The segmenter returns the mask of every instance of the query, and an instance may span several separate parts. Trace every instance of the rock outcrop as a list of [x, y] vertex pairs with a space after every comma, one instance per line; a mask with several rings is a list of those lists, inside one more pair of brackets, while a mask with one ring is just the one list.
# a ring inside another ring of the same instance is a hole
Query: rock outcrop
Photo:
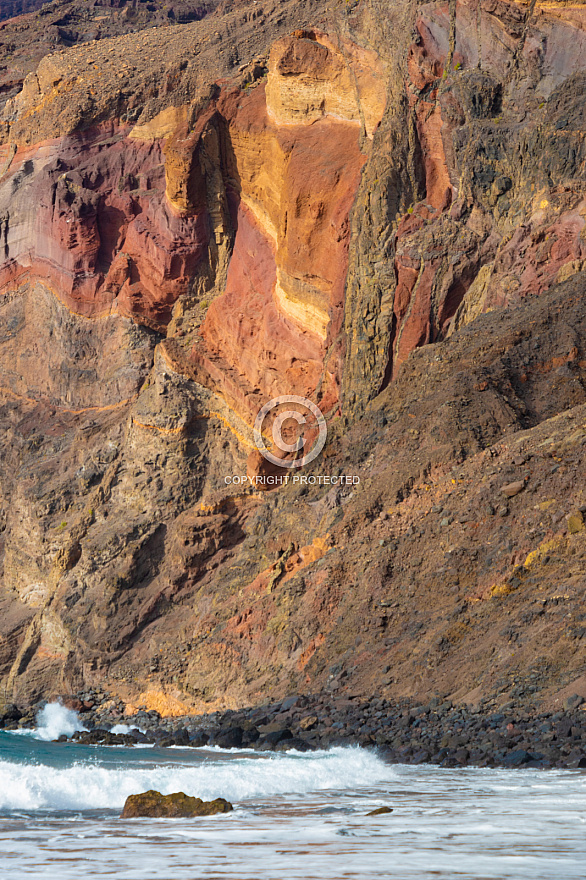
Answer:
[[[300, 31], [273, 44], [266, 67], [254, 65], [248, 82], [215, 88], [194, 104], [166, 107], [151, 120], [131, 127], [103, 123], [77, 133], [79, 108], [62, 105], [73, 75], [77, 89], [83, 77], [67, 52], [61, 60], [44, 59], [34, 79], [28, 79], [14, 106], [0, 207], [3, 218], [4, 259], [0, 287], [6, 289], [41, 279], [71, 311], [90, 318], [119, 313], [164, 333], [175, 301], [189, 294], [200, 302], [214, 280], [214, 294], [221, 293], [210, 305], [190, 355], [203, 385], [212, 386], [219, 372], [233, 403], [248, 416], [255, 411], [257, 393], [268, 399], [280, 393], [318, 394], [327, 410], [338, 403], [342, 361], [341, 331], [350, 231], [348, 219], [366, 157], [361, 138], [368, 143], [383, 114], [382, 65], [376, 53], [313, 31]], [[40, 116], [39, 129], [53, 141], [16, 151], [12, 142], [30, 116]], [[102, 72], [101, 57], [89, 58], [86, 49], [81, 68], [92, 79]]]
[[190, 818], [230, 812], [233, 808], [229, 802], [221, 797], [211, 801], [204, 801], [200, 798], [188, 796], [181, 792], [170, 794], [166, 796], [155, 790], [150, 790], [144, 793], [129, 796], [126, 800], [121, 818], [125, 819], [134, 818]]
[[371, 811], [365, 814], [367, 817], [371, 817], [389, 814], [393, 812], [393, 809], [386, 806], [382, 806]]
[[[586, 9], [583, 4], [461, 1], [425, 4], [364, 2], [333, 10], [320, 1], [242, 3], [208, 8], [201, 21], [146, 30], [140, 24], [48, 55], [39, 35], [26, 58], [42, 60], [4, 107], [0, 151], [0, 671], [7, 700], [25, 706], [41, 697], [101, 685], [129, 703], [169, 714], [254, 703], [292, 691], [324, 689], [348, 695], [463, 695], [479, 687], [497, 699], [525, 680], [527, 700], [555, 693], [580, 666], [584, 491], [586, 209], [584, 116]], [[256, 477], [284, 472], [279, 460], [271, 471], [254, 447], [252, 427], [259, 408], [277, 395], [302, 395], [319, 405], [329, 424], [322, 457], [275, 491], [257, 491]]]
[[[371, 279], [352, 272], [349, 287], [352, 309], [346, 318], [351, 339], [364, 324], [376, 346], [377, 362], [373, 369], [359, 335], [350, 349], [347, 398], [352, 408], [365, 397], [355, 391], [358, 382], [371, 396], [383, 387], [414, 348], [441, 339], [484, 311], [510, 306], [581, 269], [584, 258], [584, 193], [581, 183], [584, 173], [584, 72], [582, 58], [585, 50], [584, 7], [568, 9], [563, 5], [460, 2], [422, 5], [415, 22], [415, 39], [407, 53], [405, 72], [409, 135], [399, 140], [391, 123], [387, 150], [410, 181], [415, 197], [408, 211], [395, 219], [396, 197], [373, 199], [374, 183], [381, 177], [378, 164], [364, 175], [361, 195], [355, 210], [368, 220], [366, 234], [358, 237], [357, 258], [380, 267]], [[387, 179], [392, 187], [405, 187], [391, 167]], [[412, 168], [418, 157], [419, 175]], [[367, 378], [360, 383], [360, 368]]]

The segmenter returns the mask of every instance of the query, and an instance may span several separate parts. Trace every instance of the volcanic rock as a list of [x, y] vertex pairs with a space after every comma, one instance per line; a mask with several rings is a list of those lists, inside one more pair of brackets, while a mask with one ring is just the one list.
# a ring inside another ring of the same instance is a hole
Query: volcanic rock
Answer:
[[501, 493], [507, 497], [512, 498], [519, 494], [525, 487], [525, 481], [516, 481], [506, 485], [501, 488]]
[[142, 794], [132, 795], [127, 798], [121, 815], [122, 819], [147, 817], [152, 818], [188, 818], [213, 815], [232, 811], [234, 806], [221, 797], [211, 801], [204, 801], [199, 798], [188, 796], [181, 792], [170, 794], [166, 796], [155, 790], [150, 790]]
[[214, 737], [213, 744], [225, 749], [238, 748], [242, 747], [243, 733], [242, 728], [238, 727], [233, 727], [221, 731]]
[[[577, 677], [582, 664], [585, 531], [575, 517], [584, 507], [586, 368], [584, 145], [586, 32], [581, 4], [506, 2], [326, 4], [323, 0], [202, 4], [201, 22], [180, 24], [179, 2], [162, 28], [163, 10], [109, 10], [95, 35], [98, 14], [71, 0], [66, 35], [53, 5], [2, 25], [0, 185], [0, 675], [4, 697], [22, 710], [63, 692], [85, 695], [93, 688], [110, 695], [95, 723], [119, 723], [138, 708], [157, 712], [157, 741], [175, 738], [168, 716], [200, 715], [318, 693], [341, 702], [325, 716], [326, 701], [302, 710], [320, 719], [311, 731], [263, 706], [252, 726], [269, 717], [287, 736], [376, 742], [381, 733], [380, 707], [364, 718], [338, 720], [344, 704], [373, 695], [427, 706], [432, 697], [460, 705], [474, 692], [493, 706], [551, 704]], [[286, 475], [261, 463], [252, 428], [258, 411], [272, 398], [290, 394], [311, 398], [327, 416], [327, 442], [319, 460], [260, 493], [255, 477]], [[400, 759], [436, 759], [428, 734], [396, 747]], [[209, 717], [198, 721], [212, 735], [246, 722]], [[432, 723], [427, 715], [400, 718], [414, 738]], [[494, 499], [523, 476], [523, 489], [499, 506]], [[263, 749], [281, 744], [259, 735]]]

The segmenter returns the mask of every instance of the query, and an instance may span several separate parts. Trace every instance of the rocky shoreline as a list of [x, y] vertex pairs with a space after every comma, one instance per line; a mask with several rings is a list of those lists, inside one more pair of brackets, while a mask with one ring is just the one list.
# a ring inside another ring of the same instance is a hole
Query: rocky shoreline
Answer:
[[[354, 745], [375, 749], [389, 763], [416, 764], [429, 763], [445, 767], [469, 766], [586, 769], [586, 702], [578, 695], [567, 698], [563, 711], [538, 711], [508, 704], [495, 711], [485, 707], [466, 708], [437, 698], [422, 706], [376, 698], [364, 701], [320, 695], [293, 696], [281, 701], [258, 707], [193, 716], [164, 718], [155, 710], [141, 710], [131, 716], [126, 714], [124, 702], [96, 692], [88, 692], [75, 697], [62, 698], [63, 704], [79, 712], [86, 730], [58, 738], [60, 742], [74, 741], [82, 744], [121, 745], [153, 744], [161, 748], [175, 746], [200, 748], [207, 745], [230, 749], [249, 748], [260, 751], [311, 751], [339, 745]], [[0, 713], [0, 726], [7, 730], [33, 726], [40, 705], [24, 715], [15, 706], [6, 706]], [[111, 732], [119, 724], [127, 725], [128, 732]]]

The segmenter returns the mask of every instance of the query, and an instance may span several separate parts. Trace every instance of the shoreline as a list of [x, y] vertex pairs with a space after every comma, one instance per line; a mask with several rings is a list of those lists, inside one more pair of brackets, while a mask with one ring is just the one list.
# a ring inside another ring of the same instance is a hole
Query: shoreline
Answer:
[[[95, 745], [121, 745], [154, 744], [160, 747], [178, 746], [195, 748], [210, 745], [233, 749], [248, 748], [260, 751], [311, 751], [343, 745], [354, 745], [375, 749], [386, 762], [401, 764], [429, 764], [450, 768], [471, 766], [484, 767], [558, 769], [586, 769], [586, 714], [578, 697], [575, 705], [554, 713], [507, 706], [498, 711], [467, 708], [436, 699], [423, 706], [377, 698], [361, 701], [321, 694], [294, 696], [263, 706], [198, 715], [162, 718], [156, 710], [140, 710], [132, 716], [126, 715], [124, 703], [101, 693], [89, 691], [74, 697], [64, 697], [58, 702], [78, 712], [81, 723], [88, 730], [60, 736], [56, 741]], [[10, 705], [0, 712], [0, 729], [15, 729], [34, 726], [34, 718], [44, 703], [24, 715]], [[129, 733], [110, 733], [119, 724], [127, 726]]]

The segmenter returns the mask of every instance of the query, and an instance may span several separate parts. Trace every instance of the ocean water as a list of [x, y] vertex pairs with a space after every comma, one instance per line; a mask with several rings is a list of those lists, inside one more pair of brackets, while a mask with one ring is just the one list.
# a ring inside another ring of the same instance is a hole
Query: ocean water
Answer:
[[[343, 880], [347, 878], [386, 878], [428, 880], [443, 878], [567, 880], [586, 877], [586, 775], [578, 771], [499, 770], [395, 766], [384, 763], [376, 753], [355, 748], [335, 748], [323, 752], [275, 754], [211, 749], [93, 747], [50, 742], [60, 732], [72, 732], [81, 725], [73, 712], [52, 708], [38, 719], [39, 729], [23, 733], [0, 732], [0, 879], [9, 880], [30, 876], [57, 880], [107, 878], [118, 880], [216, 880]], [[181, 791], [207, 799], [223, 795], [236, 806], [231, 814], [188, 820], [119, 819], [126, 796], [151, 788], [167, 793]], [[393, 807], [392, 814], [368, 818], [365, 813], [382, 805]]]

